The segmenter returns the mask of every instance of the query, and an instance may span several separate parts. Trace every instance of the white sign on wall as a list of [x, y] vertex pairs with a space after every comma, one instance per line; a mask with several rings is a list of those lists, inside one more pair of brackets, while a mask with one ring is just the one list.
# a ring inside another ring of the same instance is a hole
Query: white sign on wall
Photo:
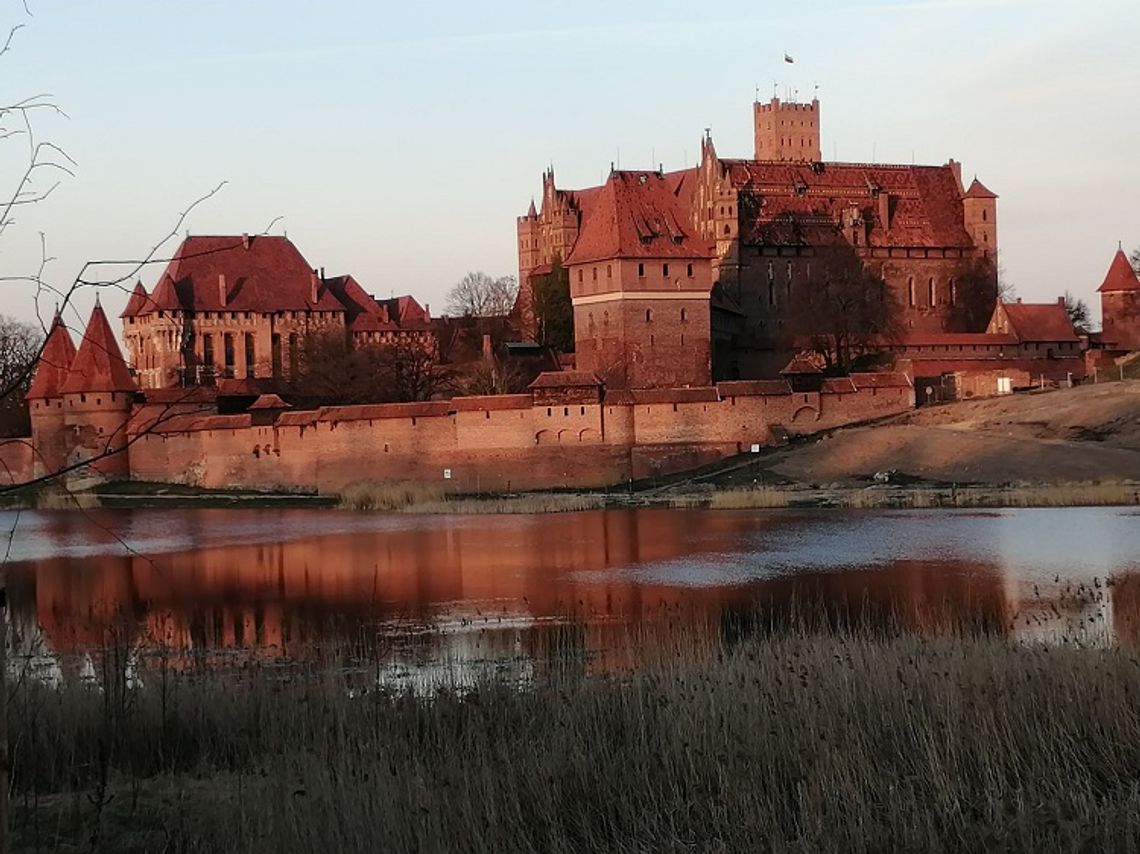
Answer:
[[759, 443], [753, 443], [750, 449], [752, 453], [760, 453], [761, 447]]
[[452, 470], [449, 468], [443, 470], [443, 479], [452, 479]]

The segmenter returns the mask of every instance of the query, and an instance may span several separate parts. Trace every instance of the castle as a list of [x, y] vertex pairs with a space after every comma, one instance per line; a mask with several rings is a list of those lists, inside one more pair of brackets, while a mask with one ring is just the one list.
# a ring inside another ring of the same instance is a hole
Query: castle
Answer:
[[615, 388], [704, 384], [711, 379], [773, 378], [798, 347], [788, 323], [795, 290], [810, 280], [812, 259], [829, 246], [847, 246], [893, 289], [907, 333], [982, 332], [996, 298], [997, 196], [976, 179], [964, 187], [960, 163], [951, 160], [942, 167], [822, 162], [819, 101], [789, 104], [775, 99], [754, 105], [755, 150], [753, 160], [721, 159], [708, 132], [702, 140], [700, 165], [674, 172], [613, 170], [604, 185], [574, 191], [557, 188], [553, 168], [542, 174], [541, 208], [534, 205], [517, 222], [520, 293], [516, 312], [527, 327], [532, 278], [548, 273], [556, 257], [570, 270], [578, 368], [596, 372]]

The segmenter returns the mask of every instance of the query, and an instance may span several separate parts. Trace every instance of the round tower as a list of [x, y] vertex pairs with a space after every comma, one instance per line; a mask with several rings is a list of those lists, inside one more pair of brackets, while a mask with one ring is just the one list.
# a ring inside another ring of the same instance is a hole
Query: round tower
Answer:
[[126, 478], [130, 473], [127, 429], [137, 388], [101, 306], [97, 301], [61, 392], [65, 425], [70, 434], [67, 464], [98, 478]]
[[62, 390], [76, 353], [76, 348], [65, 325], [57, 312], [40, 354], [30, 388], [26, 395], [31, 423], [33, 458], [33, 478], [42, 478], [60, 471], [65, 467], [68, 454], [68, 439]]

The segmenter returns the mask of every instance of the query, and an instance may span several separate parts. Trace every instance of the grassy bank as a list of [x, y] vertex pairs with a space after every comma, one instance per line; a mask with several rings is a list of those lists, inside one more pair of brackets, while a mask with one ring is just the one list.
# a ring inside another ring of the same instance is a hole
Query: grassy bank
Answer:
[[[1140, 657], [1126, 650], [1028, 646], [969, 633], [931, 638], [864, 632], [834, 634], [803, 627], [741, 635], [739, 628], [697, 641], [682, 637], [634, 671], [591, 676], [579, 654], [554, 651], [523, 687], [489, 678], [470, 691], [442, 689], [427, 696], [374, 690], [366, 653], [314, 649], [312, 663], [288, 670], [264, 664], [221, 673], [149, 663], [138, 684], [122, 677], [122, 652], [101, 656], [100, 685], [52, 689], [21, 679], [10, 706], [15, 826], [19, 850], [324, 852], [407, 851], [950, 851], [1135, 850], [1140, 834]], [[631, 659], [643, 648], [631, 637]]]
[[369, 511], [390, 511], [420, 514], [524, 514], [564, 512], [605, 508], [605, 496], [590, 494], [540, 492], [501, 496], [452, 496], [431, 485], [413, 482], [367, 482], [348, 486], [340, 493], [339, 506], [345, 509]]

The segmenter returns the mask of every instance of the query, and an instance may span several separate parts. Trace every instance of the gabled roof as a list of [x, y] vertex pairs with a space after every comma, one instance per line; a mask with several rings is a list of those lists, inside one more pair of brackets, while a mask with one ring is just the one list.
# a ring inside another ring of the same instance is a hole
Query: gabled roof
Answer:
[[975, 177], [970, 186], [963, 196], [963, 198], [996, 199], [999, 197], [986, 187]]
[[121, 318], [133, 317], [144, 313], [150, 298], [145, 288], [141, 282], [137, 282], [120, 317]]
[[688, 214], [678, 197], [678, 181], [656, 172], [615, 171], [593, 199], [576, 242], [565, 263], [569, 265], [616, 258], [710, 258], [713, 253], [712, 245], [697, 234], [688, 222]]
[[[145, 313], [156, 310], [177, 311], [248, 311], [264, 313], [286, 310], [344, 311], [343, 307], [326, 285], [318, 285], [317, 300], [312, 299], [314, 271], [293, 244], [286, 237], [270, 235], [232, 236], [190, 236], [183, 241], [160, 277]], [[225, 298], [223, 302], [221, 287], [224, 282]]]
[[1097, 292], [1101, 293], [1135, 290], [1140, 290], [1140, 280], [1121, 247], [1116, 253], [1104, 280]]
[[26, 399], [41, 399], [58, 397], [65, 382], [76, 353], [76, 349], [69, 332], [57, 313], [44, 343]]
[[1003, 309], [1009, 324], [1010, 332], [1022, 342], [1077, 342], [1079, 339], [1063, 301], [1045, 304], [1032, 304], [1017, 302], [1005, 302], [999, 300], [995, 313]]
[[105, 312], [97, 301], [89, 319], [84, 335], [61, 390], [63, 394], [94, 392], [125, 392], [136, 391], [137, 387], [109, 325]]
[[292, 407], [277, 394], [270, 393], [260, 395], [249, 408], [250, 411], [259, 411], [264, 410], [269, 411], [284, 410]]
[[868, 245], [971, 248], [973, 244], [963, 225], [962, 195], [952, 166], [881, 165], [848, 163], [797, 164], [783, 162], [721, 159], [718, 164], [732, 188], [747, 192], [755, 202], [752, 215], [741, 217], [740, 238], [745, 245], [827, 245], [841, 238], [836, 228], [853, 210], [868, 226]]
[[534, 389], [544, 389], [578, 387], [594, 387], [602, 385], [602, 381], [591, 371], [547, 371], [539, 374], [536, 378], [527, 388]]

